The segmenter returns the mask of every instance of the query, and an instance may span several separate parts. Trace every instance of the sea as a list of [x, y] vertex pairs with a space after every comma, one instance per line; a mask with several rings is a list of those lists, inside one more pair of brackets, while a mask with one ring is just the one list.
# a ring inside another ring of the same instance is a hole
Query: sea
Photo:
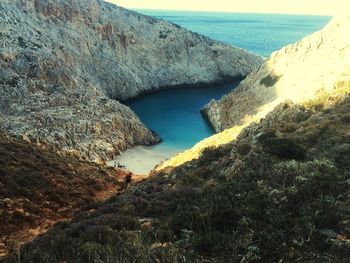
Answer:
[[[238, 81], [227, 84], [201, 88], [196, 87], [183, 89], [174, 89], [164, 90], [125, 102], [129, 106], [135, 111], [148, 128], [158, 133], [162, 139], [162, 144], [150, 147], [137, 147], [127, 151], [116, 159], [115, 163], [122, 164], [135, 173], [146, 173], [162, 160], [166, 159], [177, 153], [192, 147], [201, 140], [212, 135], [214, 131], [200, 113], [200, 109], [212, 99], [218, 99], [238, 86]], [[322, 28], [330, 21], [332, 17], [320, 16], [265, 14], [225, 13], [197, 12], [155, 10], [135, 10], [143, 14], [170, 21], [194, 32], [202, 34], [216, 40], [242, 48], [265, 57], [269, 57], [271, 53], [278, 50], [284, 46], [291, 44]]]

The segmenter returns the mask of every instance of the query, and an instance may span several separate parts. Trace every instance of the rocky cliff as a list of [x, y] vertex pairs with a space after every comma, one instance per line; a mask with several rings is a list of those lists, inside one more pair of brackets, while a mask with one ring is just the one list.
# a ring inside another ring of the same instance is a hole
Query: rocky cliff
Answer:
[[219, 133], [200, 142], [191, 149], [179, 154], [170, 160], [157, 167], [158, 171], [164, 168], [177, 166], [199, 157], [202, 151], [209, 147], [216, 147], [230, 142], [235, 139], [243, 129], [252, 123], [261, 120], [279, 104], [288, 100], [292, 102], [306, 106], [317, 106], [319, 102], [328, 99], [330, 103], [338, 97], [350, 93], [350, 35], [347, 33], [350, 27], [350, 15], [343, 15], [335, 18], [322, 30], [311, 35], [294, 44], [287, 46], [272, 54], [268, 60], [250, 73], [239, 85], [236, 89], [218, 101], [212, 100], [203, 110], [203, 114], [208, 118], [215, 130]]
[[235, 125], [241, 125], [248, 122], [261, 119], [277, 105], [282, 102], [288, 99], [296, 103], [300, 103], [311, 98], [317, 98], [317, 94], [333, 93], [337, 88], [343, 89], [344, 92], [349, 91], [350, 75], [350, 35], [347, 33], [350, 27], [350, 15], [345, 15], [333, 19], [324, 29], [309, 36], [294, 44], [287, 46], [272, 54], [270, 58], [264, 64], [257, 68], [232, 92], [218, 101], [211, 101], [202, 111], [208, 118], [217, 132], [222, 131]]
[[139, 144], [154, 144], [159, 139], [143, 125], [135, 114], [127, 107], [113, 99], [126, 99], [150, 90], [187, 85], [195, 85], [220, 82], [247, 75], [253, 67], [261, 62], [261, 58], [237, 48], [222, 44], [186, 30], [169, 22], [152, 18], [97, 0], [28, 0], [5, 0], [0, 2], [0, 126], [15, 135], [40, 144], [50, 144], [64, 150], [75, 151], [92, 160], [100, 158], [109, 159], [128, 147]]

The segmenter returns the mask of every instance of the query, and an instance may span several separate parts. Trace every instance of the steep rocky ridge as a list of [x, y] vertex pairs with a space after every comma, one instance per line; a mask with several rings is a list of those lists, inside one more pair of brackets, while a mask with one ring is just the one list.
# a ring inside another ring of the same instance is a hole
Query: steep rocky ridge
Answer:
[[278, 104], [288, 99], [296, 103], [300, 103], [310, 98], [315, 98], [318, 92], [331, 92], [338, 87], [348, 88], [350, 81], [350, 35], [347, 33], [350, 27], [350, 15], [344, 15], [334, 19], [322, 30], [311, 35], [292, 45], [287, 46], [278, 51], [273, 53], [270, 58], [264, 64], [257, 68], [232, 92], [228, 95], [223, 97], [220, 101], [211, 101], [202, 111], [208, 118], [217, 132], [219, 132], [234, 125], [240, 125], [248, 121], [261, 119]]
[[75, 151], [92, 160], [100, 158], [109, 159], [132, 145], [157, 143], [158, 138], [143, 125], [135, 114], [127, 107], [111, 99], [126, 99], [151, 90], [182, 85], [196, 85], [224, 81], [247, 75], [253, 67], [261, 62], [261, 58], [237, 48], [216, 42], [167, 22], [142, 15], [99, 0], [14, 0], [0, 1], [0, 125], [11, 133], [41, 144], [49, 143], [65, 150]]
[[200, 156], [201, 152], [207, 147], [213, 147], [228, 143], [236, 138], [241, 131], [250, 124], [263, 118], [279, 104], [287, 100], [300, 104], [322, 101], [326, 98], [330, 99], [350, 92], [350, 35], [347, 33], [350, 27], [350, 15], [343, 15], [335, 18], [322, 30], [311, 35], [294, 44], [287, 46], [272, 54], [271, 58], [251, 72], [239, 85], [236, 89], [218, 101], [213, 100], [203, 109], [203, 113], [219, 133], [200, 142], [192, 148], [180, 154], [159, 166], [158, 170], [166, 167], [177, 166]]

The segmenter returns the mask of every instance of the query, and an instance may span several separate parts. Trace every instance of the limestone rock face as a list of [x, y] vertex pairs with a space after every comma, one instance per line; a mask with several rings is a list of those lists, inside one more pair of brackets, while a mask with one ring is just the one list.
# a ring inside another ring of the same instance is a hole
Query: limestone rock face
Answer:
[[129, 108], [114, 100], [121, 100], [133, 97], [144, 92], [167, 87], [200, 84], [226, 80], [247, 75], [254, 67], [262, 61], [260, 57], [236, 48], [213, 41], [205, 37], [192, 33], [169, 22], [152, 18], [97, 0], [2, 0], [0, 7], [0, 126], [16, 136], [25, 136], [28, 140], [52, 144], [66, 150], [78, 151], [90, 159], [101, 157], [106, 159], [133, 145], [157, 143], [158, 138], [143, 125], [138, 118]]
[[217, 132], [236, 125], [240, 125], [261, 119], [277, 105], [282, 102], [288, 99], [296, 103], [301, 103], [309, 99], [316, 98], [320, 94], [331, 93], [336, 90], [344, 90], [349, 89], [350, 83], [350, 37], [349, 33], [350, 25], [350, 15], [344, 15], [333, 19], [324, 29], [311, 35], [292, 45], [287, 46], [272, 54], [270, 58], [262, 65], [258, 67], [248, 75], [246, 79], [232, 92], [218, 101], [211, 101], [203, 110]]

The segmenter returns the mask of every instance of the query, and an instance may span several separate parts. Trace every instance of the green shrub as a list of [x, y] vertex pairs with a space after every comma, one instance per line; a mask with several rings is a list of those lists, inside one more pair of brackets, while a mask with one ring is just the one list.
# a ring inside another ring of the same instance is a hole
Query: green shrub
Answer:
[[261, 78], [260, 84], [265, 86], [267, 87], [271, 87], [276, 84], [278, 80], [279, 80], [281, 76], [274, 75], [272, 74], [273, 75], [268, 75], [262, 79]]

